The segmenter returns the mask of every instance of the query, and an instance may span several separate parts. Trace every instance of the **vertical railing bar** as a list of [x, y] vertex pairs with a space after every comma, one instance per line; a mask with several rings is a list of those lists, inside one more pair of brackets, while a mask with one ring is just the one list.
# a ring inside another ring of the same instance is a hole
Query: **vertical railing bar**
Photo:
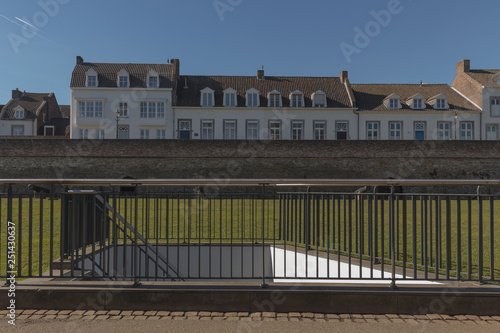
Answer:
[[40, 225], [39, 230], [39, 274], [40, 278], [43, 274], [43, 234], [44, 230], [43, 225], [44, 221], [43, 216], [43, 196], [44, 195], [40, 194], [39, 199], [39, 221]]
[[[53, 271], [54, 249], [54, 185], [51, 185], [50, 194], [49, 196], [50, 200], [50, 243], [49, 264], [49, 271], [50, 277], [53, 277]], [[20, 218], [20, 224], [22, 224], [22, 220]]]
[[348, 276], [350, 280], [352, 277], [352, 200], [350, 196], [347, 196], [349, 201], [348, 204], [349, 213], [348, 222], [348, 238], [349, 242], [348, 247], [348, 268]]
[[374, 262], [373, 239], [373, 206], [372, 208], [373, 203], [373, 199], [372, 195], [368, 194], [367, 197], [368, 219], [367, 224], [368, 222], [368, 247], [370, 262], [370, 279], [373, 279], [374, 271]]
[[472, 200], [471, 196], [468, 196], [468, 222], [467, 227], [468, 247], [467, 254], [468, 252], [467, 259], [467, 275], [468, 275], [467, 279], [470, 280], [472, 279]]
[[451, 245], [452, 247], [451, 241], [452, 243], [451, 236], [451, 207], [450, 196], [446, 196], [446, 250], [446, 279], [448, 280], [450, 279], [451, 263], [452, 258], [451, 257]]
[[396, 259], [395, 248], [396, 250], [395, 241], [395, 226], [396, 220], [394, 216], [395, 212], [395, 206], [394, 208], [395, 198], [395, 191], [394, 186], [391, 186], [391, 190], [389, 202], [389, 222], [390, 244], [391, 270], [391, 277], [392, 281], [390, 287], [393, 289], [397, 289], [396, 282]]
[[[23, 261], [22, 256], [23, 243], [22, 238], [23, 215], [22, 202], [22, 194], [19, 195], [18, 215], [17, 238], [18, 241], [17, 244], [18, 255], [17, 260], [17, 274], [19, 277], [23, 277], [22, 264]], [[50, 267], [51, 277], [53, 276], [52, 271], [52, 261], [53, 263], [52, 256], [50, 262]], [[53, 242], [51, 240], [51, 244], [50, 246], [52, 247]], [[0, 235], [1, 233], [1, 226], [0, 228]], [[0, 208], [1, 206], [1, 201], [0, 203]], [[1, 215], [1, 210], [0, 212], [0, 217]], [[8, 265], [8, 260], [6, 264]]]
[[136, 184], [136, 189], [134, 199], [134, 221], [135, 225], [134, 240], [134, 257], [133, 261], [134, 265], [133, 267], [134, 271], [134, 286], [139, 286], [140, 284], [139, 276], [138, 255], [138, 237], [139, 209], [139, 205], [138, 188]]
[[494, 234], [495, 236], [494, 229], [494, 198], [491, 194], [489, 197], [490, 211], [489, 218], [490, 216], [490, 225], [489, 229], [490, 237], [490, 245], [489, 243], [490, 251], [490, 280], [494, 282], [494, 265], [495, 251]]
[[457, 250], [456, 254], [457, 260], [456, 266], [457, 274], [457, 280], [461, 280], [462, 259], [461, 254], [461, 246], [462, 248], [461, 239], [462, 235], [460, 234], [462, 233], [461, 228], [461, 198], [459, 195], [456, 200], [457, 201], [456, 208], [457, 225], [456, 229], [457, 233], [457, 241], [456, 248]]
[[[9, 222], [14, 223], [13, 218], [13, 192], [12, 185], [8, 183], [7, 196], [7, 221], [5, 231], [5, 251], [6, 249], [5, 256], [5, 274], [6, 278], [12, 278], [13, 275], [16, 275], [11, 273], [12, 269], [9, 269]], [[6, 283], [7, 285], [7, 281], [6, 279]]]
[[479, 236], [478, 243], [478, 281], [482, 282], [483, 278], [483, 206], [481, 192], [481, 186], [478, 186], [477, 189], [478, 211], [478, 238]]
[[435, 212], [434, 210], [435, 216], [435, 247], [436, 251], [435, 260], [435, 279], [438, 280], [441, 267], [441, 243], [440, 245], [442, 216], [441, 211], [441, 196], [435, 196]]
[[[417, 260], [418, 262], [417, 253], [417, 213], [416, 200], [416, 196], [412, 195], [411, 197], [412, 203], [412, 249], [413, 273], [413, 278], [416, 279], [418, 278], [417, 271]], [[421, 233], [421, 242], [423, 242], [423, 237]]]
[[403, 237], [403, 279], [407, 279], [407, 272], [406, 274], [407, 268], [407, 243], [408, 239], [407, 234], [407, 199], [406, 195], [401, 197], [402, 205], [402, 209], [403, 219], [402, 218]]

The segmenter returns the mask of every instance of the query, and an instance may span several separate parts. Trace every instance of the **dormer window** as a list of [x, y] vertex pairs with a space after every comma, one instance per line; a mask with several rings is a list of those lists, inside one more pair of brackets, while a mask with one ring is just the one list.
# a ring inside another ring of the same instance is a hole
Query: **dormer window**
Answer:
[[148, 75], [148, 88], [158, 88], [159, 86], [159, 77], [157, 72], [153, 70], [151, 70]]
[[86, 86], [89, 87], [98, 87], [98, 76], [95, 70], [91, 69], [87, 72], [86, 79]]
[[249, 107], [259, 107], [260, 105], [259, 91], [255, 89], [251, 88], [253, 89], [248, 90], [246, 94], [246, 106]]
[[274, 90], [270, 92], [268, 96], [268, 106], [271, 107], [282, 107], [282, 100], [280, 91]]
[[398, 96], [398, 95], [394, 93], [384, 99], [384, 105], [389, 109], [400, 109], [401, 107], [400, 100], [400, 96]]
[[224, 91], [224, 106], [227, 107], [234, 107], [237, 105], [237, 101], [236, 90], [232, 89], [233, 88], [229, 88], [225, 90]]
[[428, 103], [434, 106], [434, 109], [441, 109], [441, 110], [450, 108], [447, 102], [447, 98], [444, 94], [440, 94], [438, 95], [433, 97], [428, 100]]
[[24, 119], [25, 117], [25, 109], [20, 106], [17, 106], [14, 110], [14, 118], [17, 119]]
[[312, 95], [313, 107], [317, 107], [321, 108], [326, 107], [327, 104], [326, 99], [326, 93], [320, 90], [318, 90]]
[[407, 102], [411, 109], [425, 109], [424, 97], [420, 94], [416, 94], [416, 95], [410, 97]]
[[214, 90], [211, 89], [207, 87], [201, 91], [201, 101], [200, 105], [203, 107], [212, 107], [215, 105], [214, 102]]
[[302, 92], [298, 90], [295, 90], [295, 91], [291, 93], [290, 100], [290, 107], [292, 107], [299, 108], [304, 106], [304, 97]]
[[118, 74], [118, 87], [123, 88], [127, 88], [130, 86], [129, 81], [129, 76], [128, 72], [122, 69]]

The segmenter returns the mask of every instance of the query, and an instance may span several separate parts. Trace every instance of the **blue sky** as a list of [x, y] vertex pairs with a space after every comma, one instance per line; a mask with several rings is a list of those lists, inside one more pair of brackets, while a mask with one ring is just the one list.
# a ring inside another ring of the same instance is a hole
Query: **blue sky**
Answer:
[[[497, 37], [500, 26], [498, 0], [471, 1], [391, 0], [308, 0], [267, 1], [261, 0], [141, 0], [104, 1], [100, 0], [12, 0], [3, 2], [0, 11], [0, 105], [5, 103], [11, 98], [11, 90], [16, 88], [33, 92], [55, 92], [60, 104], [69, 104], [70, 95], [69, 82], [77, 54], [92, 62], [120, 62], [165, 63], [168, 58], [180, 58], [182, 74], [254, 75], [263, 64], [267, 75], [294, 76], [337, 76], [343, 70], [348, 70], [351, 83], [418, 83], [422, 80], [428, 83], [451, 83], [454, 77], [456, 62], [466, 58], [471, 60], [471, 68], [499, 68], [500, 44]], [[28, 22], [37, 29], [28, 26], [21, 21]]]

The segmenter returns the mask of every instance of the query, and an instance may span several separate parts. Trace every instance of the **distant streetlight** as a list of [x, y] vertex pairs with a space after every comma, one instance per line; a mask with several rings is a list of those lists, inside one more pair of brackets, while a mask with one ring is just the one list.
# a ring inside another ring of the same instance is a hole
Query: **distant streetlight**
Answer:
[[119, 126], [117, 125], [119, 125], [120, 113], [119, 109], [117, 109], [116, 112], [116, 139], [118, 139], [119, 130]]
[[457, 123], [457, 119], [458, 117], [457, 112], [455, 112], [454, 117], [454, 140], [457, 140], [457, 130], [458, 132]]

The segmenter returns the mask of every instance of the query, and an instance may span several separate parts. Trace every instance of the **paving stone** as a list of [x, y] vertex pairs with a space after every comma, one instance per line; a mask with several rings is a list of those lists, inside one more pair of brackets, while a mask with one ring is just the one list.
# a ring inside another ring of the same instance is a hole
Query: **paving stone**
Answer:
[[256, 313], [251, 313], [250, 316], [252, 318], [261, 318], [262, 314], [259, 312], [254, 312]]
[[326, 318], [330, 320], [336, 319], [340, 319], [340, 316], [337, 314], [326, 314]]
[[351, 314], [351, 318], [354, 319], [363, 319], [363, 315], [359, 314]]
[[69, 318], [69, 315], [62, 315], [58, 314], [57, 316], [56, 314], [56, 319], [59, 320], [65, 320]]
[[77, 311], [73, 311], [72, 310], [71, 315], [80, 315], [80, 316], [84, 314], [86, 311], [84, 310], [75, 310]]
[[155, 316], [157, 313], [157, 311], [148, 311], [144, 313], [144, 315], [149, 316]]
[[455, 317], [449, 315], [443, 314], [441, 314], [441, 318], [444, 320], [450, 320], [448, 321], [457, 320]]
[[242, 321], [250, 321], [253, 319], [250, 317], [239, 317], [239, 320]]
[[298, 312], [290, 312], [288, 315], [289, 318], [297, 318], [301, 317], [301, 314]]
[[[191, 316], [186, 318], [189, 320], [200, 320], [200, 317], [196, 316]], [[238, 319], [237, 316], [236, 319]]]
[[288, 321], [288, 317], [278, 317], [274, 320], [279, 321]]
[[262, 321], [262, 318], [259, 316], [255, 316], [250, 318], [254, 321]]
[[[49, 310], [38, 310], [34, 313], [37, 315], [43, 315]], [[6, 315], [8, 312], [5, 312]]]
[[458, 320], [462, 321], [464, 320], [468, 320], [468, 318], [464, 315], [455, 315], [457, 316], [453, 316]]
[[499, 321], [500, 321], [500, 316], [492, 316], [493, 319]]
[[6, 315], [10, 313], [10, 310], [0, 310], [0, 315]]
[[121, 311], [121, 315], [124, 316], [129, 316], [133, 315], [133, 311]]
[[238, 312], [238, 317], [249, 317], [249, 312]]
[[226, 320], [231, 321], [239, 321], [239, 318], [236, 316], [232, 317], [226, 317]]
[[276, 313], [274, 312], [263, 312], [262, 315], [263, 318], [274, 318], [276, 317]]
[[186, 320], [187, 318], [188, 317], [180, 316], [175, 316], [174, 315], [173, 320]]
[[427, 314], [427, 317], [432, 320], [442, 320], [442, 319], [441, 315], [437, 314]]
[[157, 316], [149, 316], [148, 315], [147, 320], [158, 320], [161, 318]]
[[371, 319], [369, 318], [364, 320], [368, 323], [377, 323], [377, 320], [375, 319]]
[[212, 320], [215, 321], [222, 321], [226, 319], [223, 317], [212, 317]]
[[289, 321], [293, 322], [298, 321], [300, 321], [300, 319], [296, 317], [291, 317], [293, 318], [289, 318]]
[[226, 312], [225, 315], [225, 317], [229, 318], [230, 317], [237, 317], [238, 315], [238, 313], [236, 312]]
[[[339, 314], [339, 318], [342, 319], [349, 319], [351, 318], [350, 315], [351, 314]], [[385, 319], [385, 316], [384, 317]]]
[[413, 319], [404, 319], [404, 322], [410, 324], [416, 325], [420, 323], [417, 320]]
[[109, 318], [109, 316], [107, 315], [97, 315], [95, 319], [98, 320], [105, 320]]
[[84, 321], [85, 320], [93, 320], [95, 319], [95, 315], [87, 315], [82, 317]]
[[62, 315], [69, 315], [74, 311], [68, 310], [62, 310], [57, 314]]
[[492, 321], [493, 319], [489, 316], [480, 316], [479, 318], [484, 321]]
[[56, 315], [60, 312], [57, 310], [49, 310], [44, 314], [47, 315]]
[[393, 322], [390, 319], [386, 318], [378, 318], [375, 320], [379, 323], [381, 323], [388, 324]]
[[179, 311], [175, 311], [177, 312], [171, 312], [171, 316], [174, 317], [184, 317], [185, 312]]
[[38, 320], [43, 318], [43, 315], [40, 315], [34, 314], [30, 316], [29, 319], [30, 320]]
[[110, 315], [109, 320], [119, 320], [123, 318], [124, 317], [119, 315], [117, 316], [116, 314], [115, 316], [111, 316]]
[[314, 318], [314, 314], [309, 312], [303, 312], [302, 314], [301, 312], [301, 317], [304, 318]]
[[136, 316], [134, 316], [134, 320], [147, 320], [148, 316], [140, 315]]
[[315, 319], [311, 318], [305, 318], [303, 317], [299, 319], [302, 321], [312, 321]]
[[171, 312], [169, 311], [158, 311], [157, 314], [157, 316], [169, 316]]
[[414, 315], [414, 318], [418, 320], [430, 320], [430, 318], [426, 315]]
[[201, 311], [203, 312], [199, 312], [198, 315], [201, 317], [211, 317], [211, 312]]
[[108, 315], [111, 316], [116, 316], [120, 315], [121, 311], [119, 310], [112, 310], [108, 312]]
[[279, 318], [288, 318], [288, 313], [276, 313], [276, 317]]
[[185, 312], [184, 316], [189, 317], [198, 317], [198, 312], [192, 311], [188, 312]]
[[93, 310], [88, 310], [82, 315], [87, 316], [93, 316], [95, 313], [95, 311]]
[[355, 323], [365, 323], [367, 322], [363, 319], [353, 319], [351, 320]]
[[325, 314], [323, 313], [315, 313], [314, 316], [315, 320], [323, 319], [324, 321], [325, 317]]
[[375, 319], [375, 315], [371, 314], [366, 314], [362, 315], [363, 319]]
[[397, 318], [397, 320], [395, 317], [394, 319], [390, 319], [391, 322], [394, 323], [404, 323], [406, 322], [402, 319]]
[[397, 314], [386, 314], [386, 317], [390, 319], [400, 319], [399, 315]]
[[480, 319], [478, 316], [474, 315], [466, 315], [467, 319], [475, 321], [479, 321]]
[[33, 314], [38, 310], [34, 310], [33, 309], [29, 310], [24, 310], [23, 313], [25, 315], [29, 315]]
[[107, 315], [108, 313], [108, 311], [106, 310], [98, 310], [100, 311], [96, 311], [95, 315], [98, 316], [103, 315]]
[[134, 320], [135, 318], [135, 316], [123, 316], [122, 319], [125, 320]]
[[144, 315], [144, 312], [146, 311], [134, 311], [133, 310], [132, 315], [136, 316], [140, 316]]
[[266, 317], [261, 319], [263, 320], [261, 321], [276, 321], [276, 318], [270, 317]]
[[211, 312], [210, 316], [213, 317], [222, 317], [225, 315], [221, 312]]
[[16, 315], [16, 320], [24, 320], [28, 319], [30, 315], [22, 314], [18, 315]]
[[44, 315], [43, 319], [46, 320], [51, 320], [56, 319], [56, 315]]
[[402, 314], [398, 316], [401, 318], [404, 319], [413, 319], [413, 315]]

